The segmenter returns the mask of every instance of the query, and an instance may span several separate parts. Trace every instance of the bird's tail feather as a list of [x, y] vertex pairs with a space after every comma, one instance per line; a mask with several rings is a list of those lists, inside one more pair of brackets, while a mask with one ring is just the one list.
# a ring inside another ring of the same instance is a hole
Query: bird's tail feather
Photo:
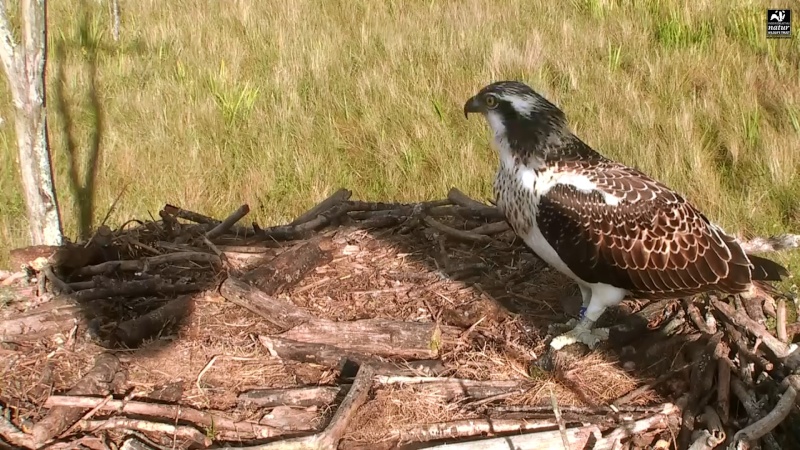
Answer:
[[748, 254], [748, 258], [753, 265], [753, 270], [752, 279], [755, 281], [780, 281], [789, 274], [788, 270], [779, 264], [768, 259]]

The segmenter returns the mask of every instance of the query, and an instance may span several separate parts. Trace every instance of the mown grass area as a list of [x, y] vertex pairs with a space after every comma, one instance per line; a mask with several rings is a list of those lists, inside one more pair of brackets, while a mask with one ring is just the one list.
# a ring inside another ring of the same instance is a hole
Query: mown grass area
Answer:
[[[451, 186], [488, 198], [496, 159], [488, 145], [488, 131], [483, 121], [463, 119], [462, 103], [484, 85], [499, 79], [522, 79], [562, 107], [579, 135], [602, 153], [639, 168], [677, 188], [731, 233], [769, 234], [800, 229], [800, 39], [767, 40], [765, 8], [786, 6], [775, 2], [574, 0], [560, 3], [537, 0], [395, 1], [350, 0], [240, 1], [123, 1], [121, 40], [113, 41], [107, 1], [50, 2], [48, 98], [50, 134], [66, 231], [73, 239], [82, 233], [79, 198], [96, 197], [90, 218], [101, 220], [116, 197], [128, 186], [110, 220], [112, 225], [156, 214], [165, 202], [221, 217], [242, 203], [249, 203], [259, 224], [282, 223], [343, 185], [363, 199], [414, 200], [443, 197]], [[6, 93], [1, 104], [0, 249], [26, 244], [24, 206], [14, 165], [16, 151], [9, 97]], [[88, 154], [98, 152], [96, 181], [84, 176]], [[778, 257], [796, 271], [800, 257], [796, 252]], [[70, 171], [70, 153], [78, 169]]]

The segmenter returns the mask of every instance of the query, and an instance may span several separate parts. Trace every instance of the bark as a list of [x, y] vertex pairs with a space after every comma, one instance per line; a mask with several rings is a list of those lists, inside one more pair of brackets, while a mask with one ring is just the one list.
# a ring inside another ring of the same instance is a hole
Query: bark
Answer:
[[9, 82], [15, 111], [15, 127], [23, 192], [27, 210], [30, 235], [32, 245], [61, 245], [63, 241], [62, 228], [54, 184], [47, 130], [45, 85], [44, 80], [46, 48], [46, 0], [22, 0], [20, 6], [22, 17], [22, 44], [14, 43], [4, 1], [0, 7], [0, 57]]

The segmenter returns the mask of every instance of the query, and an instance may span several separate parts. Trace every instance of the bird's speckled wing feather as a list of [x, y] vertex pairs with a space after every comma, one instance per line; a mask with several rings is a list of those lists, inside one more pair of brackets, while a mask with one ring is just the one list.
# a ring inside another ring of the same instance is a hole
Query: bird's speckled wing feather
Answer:
[[[741, 292], [747, 288], [751, 280], [752, 265], [741, 247], [680, 196], [663, 185], [631, 168], [605, 160], [592, 162], [571, 160], [555, 163], [557, 171], [572, 171], [586, 175], [598, 188], [588, 193], [568, 184], [555, 184], [540, 200], [537, 222], [544, 237], [549, 241], [560, 257], [577, 276], [589, 282], [605, 282], [628, 290], [634, 295], [651, 298], [688, 295], [711, 288], [731, 292]], [[601, 191], [621, 199], [616, 205], [610, 205]]]

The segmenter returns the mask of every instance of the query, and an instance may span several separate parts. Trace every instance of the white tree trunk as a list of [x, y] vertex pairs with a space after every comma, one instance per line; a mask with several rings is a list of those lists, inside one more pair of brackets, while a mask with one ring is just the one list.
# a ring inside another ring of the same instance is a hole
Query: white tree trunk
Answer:
[[23, 28], [22, 45], [16, 44], [10, 29], [4, 0], [0, 0], [0, 58], [7, 76], [15, 109], [15, 125], [23, 190], [27, 208], [32, 245], [60, 245], [64, 242], [53, 178], [47, 133], [45, 85], [44, 81], [46, 48], [46, 0], [20, 0]]

